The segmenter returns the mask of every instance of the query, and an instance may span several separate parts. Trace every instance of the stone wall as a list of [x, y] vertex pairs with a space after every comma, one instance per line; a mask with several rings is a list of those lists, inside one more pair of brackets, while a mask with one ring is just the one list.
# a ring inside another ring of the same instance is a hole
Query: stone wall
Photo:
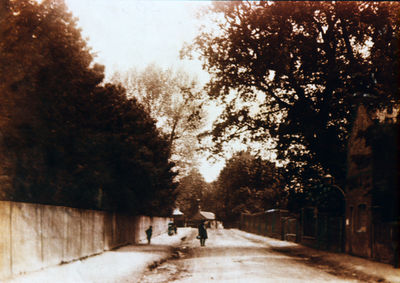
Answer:
[[170, 218], [139, 216], [129, 216], [101, 211], [87, 210], [66, 207], [4, 201], [0, 201], [0, 281], [22, 273], [33, 271], [97, 254], [123, 245], [137, 243], [146, 238], [145, 231], [149, 225], [153, 225], [153, 235], [155, 236], [166, 232]]

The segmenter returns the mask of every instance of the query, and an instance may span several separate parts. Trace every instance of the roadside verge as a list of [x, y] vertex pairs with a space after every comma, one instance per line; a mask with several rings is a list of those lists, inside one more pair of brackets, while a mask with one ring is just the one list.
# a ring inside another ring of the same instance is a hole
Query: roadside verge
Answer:
[[178, 228], [178, 234], [170, 236], [165, 233], [152, 239], [152, 243], [149, 245], [143, 241], [138, 244], [125, 246], [115, 250], [105, 252], [101, 254], [66, 264], [59, 265], [51, 267], [35, 272], [18, 276], [5, 282], [14, 283], [35, 283], [52, 282], [75, 283], [100, 282], [138, 282], [145, 270], [152, 265], [164, 260], [170, 256], [174, 248], [180, 244], [184, 238], [190, 234], [192, 228]]

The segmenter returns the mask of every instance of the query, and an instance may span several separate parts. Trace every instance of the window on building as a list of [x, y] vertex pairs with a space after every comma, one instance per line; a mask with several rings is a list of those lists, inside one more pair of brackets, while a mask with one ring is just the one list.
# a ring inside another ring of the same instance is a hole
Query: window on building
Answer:
[[366, 232], [367, 228], [367, 207], [365, 204], [361, 204], [358, 206], [357, 217], [357, 232]]

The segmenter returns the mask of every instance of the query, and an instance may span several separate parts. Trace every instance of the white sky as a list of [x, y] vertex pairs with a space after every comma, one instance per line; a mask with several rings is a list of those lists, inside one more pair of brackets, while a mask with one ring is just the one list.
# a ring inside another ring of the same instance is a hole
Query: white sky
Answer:
[[[179, 52], [185, 42], [190, 42], [197, 35], [201, 21], [196, 18], [196, 12], [202, 7], [210, 5], [211, 1], [176, 1], [160, 0], [156, 1], [134, 0], [65, 0], [68, 7], [75, 17], [79, 19], [78, 26], [82, 28], [82, 36], [88, 39], [88, 44], [97, 55], [95, 61], [106, 66], [106, 78], [110, 77], [116, 70], [122, 72], [132, 67], [143, 68], [153, 62], [162, 67], [170, 67], [183, 68], [188, 72], [197, 76], [201, 82], [206, 81], [207, 75], [202, 71], [200, 62], [186, 60], [182, 62], [179, 58]], [[214, 164], [207, 162], [204, 158], [199, 169], [206, 181], [214, 180], [223, 166], [222, 162]], [[214, 116], [211, 112], [210, 116]]]

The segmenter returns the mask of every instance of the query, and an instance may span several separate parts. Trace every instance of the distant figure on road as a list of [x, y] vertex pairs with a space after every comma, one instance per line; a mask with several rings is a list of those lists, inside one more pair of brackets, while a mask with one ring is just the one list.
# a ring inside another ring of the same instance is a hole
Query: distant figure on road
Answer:
[[150, 244], [152, 235], [152, 226], [150, 225], [148, 229], [145, 231], [146, 233], [148, 244]]
[[177, 234], [177, 228], [175, 224], [176, 223], [170, 222], [168, 225], [168, 235], [171, 236], [174, 234]]
[[198, 229], [198, 237], [200, 240], [200, 242], [201, 246], [205, 246], [205, 242], [208, 237], [207, 235], [207, 231], [205, 227], [204, 221], [203, 221], [199, 224]]

